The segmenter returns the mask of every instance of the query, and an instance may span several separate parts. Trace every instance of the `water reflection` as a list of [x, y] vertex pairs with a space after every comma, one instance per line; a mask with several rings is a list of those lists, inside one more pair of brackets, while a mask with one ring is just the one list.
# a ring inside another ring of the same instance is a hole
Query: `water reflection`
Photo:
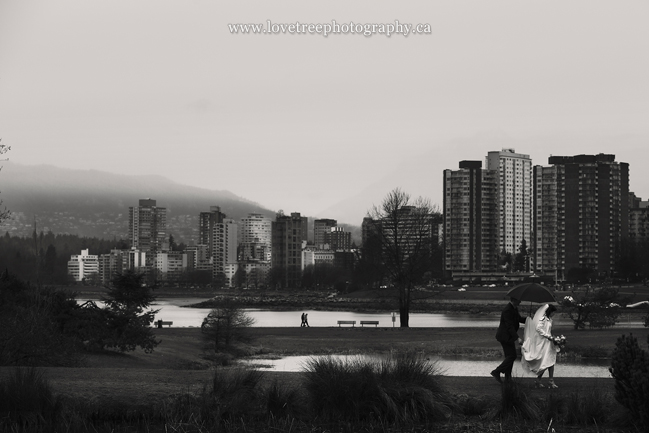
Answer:
[[[488, 359], [464, 357], [430, 357], [431, 361], [436, 363], [443, 375], [448, 376], [488, 377], [490, 372], [500, 363], [502, 359]], [[578, 377], [607, 378], [611, 377], [608, 368], [610, 364], [610, 360], [602, 359], [583, 361], [568, 361], [558, 359], [555, 368], [555, 377]], [[253, 360], [243, 361], [244, 364], [265, 370], [291, 372], [303, 371], [312, 356], [292, 356], [273, 360]], [[534, 377], [534, 375], [523, 370], [520, 362], [516, 362], [512, 373], [514, 377]], [[361, 356], [333, 355], [334, 358], [343, 360], [356, 359], [367, 359], [380, 360], [378, 356], [365, 355]]]

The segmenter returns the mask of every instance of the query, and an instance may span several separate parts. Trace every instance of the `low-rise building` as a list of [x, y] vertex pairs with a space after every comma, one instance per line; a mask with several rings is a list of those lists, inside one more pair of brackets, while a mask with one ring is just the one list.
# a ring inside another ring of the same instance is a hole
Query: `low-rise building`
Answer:
[[97, 255], [90, 255], [88, 249], [81, 250], [81, 254], [77, 255], [72, 255], [70, 261], [68, 261], [68, 273], [72, 276], [75, 281], [79, 282], [83, 281], [93, 275], [99, 275], [99, 260]]

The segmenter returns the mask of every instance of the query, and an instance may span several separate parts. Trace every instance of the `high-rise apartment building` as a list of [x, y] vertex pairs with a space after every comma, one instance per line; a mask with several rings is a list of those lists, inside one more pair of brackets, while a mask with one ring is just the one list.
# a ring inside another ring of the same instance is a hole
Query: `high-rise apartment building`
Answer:
[[629, 215], [629, 239], [636, 242], [649, 241], [649, 201], [643, 201], [632, 193], [630, 193], [629, 206], [630, 204]]
[[331, 232], [331, 229], [337, 226], [337, 221], [332, 219], [315, 219], [314, 222], [314, 245], [319, 249], [324, 249], [324, 244], [327, 244], [326, 238], [327, 234]]
[[364, 217], [362, 223], [361, 230], [362, 242], [363, 246], [366, 246], [369, 239], [376, 235], [378, 228], [377, 226], [378, 222], [376, 222], [370, 217]]
[[554, 156], [549, 158], [550, 167], [535, 167], [535, 244], [534, 253], [536, 257], [535, 269], [547, 273], [554, 272], [559, 280], [565, 279], [567, 273], [574, 269], [588, 269], [602, 276], [609, 275], [614, 270], [616, 253], [621, 240], [629, 234], [629, 167], [627, 163], [616, 162], [613, 154], [600, 154], [596, 155]]
[[295, 288], [300, 287], [301, 281], [302, 259], [302, 250], [303, 240], [306, 240], [306, 234], [304, 230], [309, 228], [305, 224], [306, 217], [301, 217], [300, 213], [293, 213], [289, 216], [280, 213], [276, 216], [276, 220], [272, 222], [272, 268], [282, 269], [282, 283], [283, 287]]
[[157, 254], [156, 257], [155, 269], [160, 272], [161, 276], [164, 280], [176, 280], [180, 279], [182, 275], [188, 268], [188, 256], [185, 252], [179, 251], [169, 251], [167, 252], [162, 252]]
[[210, 206], [210, 210], [207, 212], [199, 212], [199, 236], [198, 245], [208, 245], [208, 253], [210, 257], [214, 257], [214, 252], [213, 248], [214, 242], [213, 238], [215, 225], [223, 222], [226, 216], [221, 210], [219, 206]]
[[223, 221], [214, 225], [213, 242], [212, 250], [214, 255], [213, 270], [213, 277], [216, 279], [224, 278], [227, 287], [232, 287], [232, 279], [237, 268], [238, 227], [237, 223], [232, 219], [225, 218]]
[[533, 225], [534, 235], [528, 246], [531, 269], [538, 273], [551, 275], [557, 272], [557, 241], [558, 237], [557, 214], [558, 207], [557, 182], [557, 166], [548, 167], [536, 166], [533, 169], [533, 206], [534, 210], [533, 217]]
[[213, 260], [209, 253], [209, 245], [200, 244], [198, 245], [191, 245], [187, 246], [186, 250], [187, 258], [187, 268], [198, 271], [212, 271], [213, 266], [212, 265]]
[[345, 231], [343, 227], [331, 227], [329, 232], [325, 233], [324, 241], [325, 241], [324, 245], [328, 245], [330, 250], [337, 251], [349, 251], [351, 248], [351, 232]]
[[272, 224], [271, 220], [267, 217], [261, 214], [255, 213], [251, 213], [241, 219], [239, 226], [239, 244], [240, 250], [239, 259], [245, 261], [259, 261], [270, 262], [271, 258], [272, 234], [271, 228]]
[[109, 254], [101, 254], [99, 257], [99, 273], [100, 279], [103, 284], [108, 284], [119, 274], [123, 273], [125, 269], [128, 269], [128, 250], [113, 249]]
[[443, 224], [444, 272], [449, 275], [475, 272], [493, 272], [497, 270], [500, 240], [499, 219], [501, 209], [499, 185], [500, 175], [498, 170], [483, 170], [481, 161], [460, 161], [458, 170], [444, 170], [444, 194], [443, 203], [444, 219]]
[[532, 237], [532, 215], [533, 211], [532, 188], [532, 161], [528, 155], [515, 153], [515, 149], [504, 149], [500, 151], [489, 152], [486, 161], [486, 169], [499, 171], [499, 180], [498, 199], [500, 208], [499, 213], [499, 252], [505, 252], [514, 255], [519, 253], [521, 245], [524, 239], [528, 247]]
[[131, 247], [146, 254], [146, 267], [153, 267], [156, 254], [168, 250], [168, 242], [166, 230], [166, 208], [157, 207], [156, 200], [148, 199], [141, 199], [138, 206], [129, 207], [129, 239], [131, 243]]

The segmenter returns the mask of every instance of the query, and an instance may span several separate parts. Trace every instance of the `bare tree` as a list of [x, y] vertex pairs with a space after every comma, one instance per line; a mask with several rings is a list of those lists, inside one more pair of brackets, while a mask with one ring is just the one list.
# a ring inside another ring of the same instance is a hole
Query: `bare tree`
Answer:
[[432, 257], [434, 234], [433, 224], [435, 220], [435, 216], [439, 213], [429, 200], [419, 197], [413, 200], [410, 195], [397, 188], [390, 192], [385, 198], [380, 206], [375, 206], [367, 213], [373, 222], [373, 229], [381, 243], [381, 253], [383, 270], [392, 285], [398, 293], [400, 321], [400, 327], [408, 327], [411, 298], [411, 294], [416, 284], [420, 283], [427, 272], [431, 271], [433, 262]]
[[201, 326], [201, 331], [206, 341], [208, 341], [216, 353], [220, 347], [228, 347], [235, 341], [247, 342], [251, 339], [246, 329], [253, 325], [255, 320], [248, 315], [243, 308], [234, 301], [227, 298], [223, 298], [216, 307], [212, 309], [204, 319]]

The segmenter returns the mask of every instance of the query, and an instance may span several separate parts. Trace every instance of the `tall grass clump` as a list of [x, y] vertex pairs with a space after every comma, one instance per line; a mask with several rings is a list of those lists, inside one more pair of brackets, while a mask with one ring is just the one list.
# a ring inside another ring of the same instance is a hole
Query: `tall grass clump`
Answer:
[[534, 421], [538, 420], [540, 413], [538, 405], [528, 394], [523, 386], [515, 380], [509, 380], [502, 384], [500, 405], [496, 411], [495, 417], [500, 418], [521, 418], [525, 420], [529, 420]]
[[546, 398], [537, 400], [541, 419], [546, 422], [552, 421], [555, 425], [560, 424], [568, 426], [577, 426], [581, 427], [593, 425], [597, 426], [602, 425], [612, 420], [613, 409], [617, 404], [612, 398], [610, 394], [604, 390], [595, 388], [584, 391], [576, 391], [565, 393], [551, 392]]
[[14, 370], [12, 374], [0, 383], [0, 431], [45, 431], [55, 424], [60, 416], [61, 406], [60, 400], [54, 395], [49, 383], [40, 370], [33, 367], [19, 367]]
[[184, 394], [169, 401], [165, 404], [159, 417], [165, 419], [168, 424], [178, 426], [188, 426], [206, 428], [216, 428], [220, 425], [228, 424], [237, 419], [244, 418], [254, 421], [264, 416], [266, 412], [265, 397], [261, 385], [263, 373], [257, 370], [237, 368], [227, 371], [215, 370], [211, 382], [205, 385], [202, 392], [198, 395]]
[[441, 387], [438, 366], [412, 353], [393, 355], [381, 361], [374, 361], [359, 357], [346, 359], [327, 357], [312, 358], [306, 363], [304, 385], [308, 394], [314, 414], [328, 421], [349, 422], [385, 421], [392, 423], [406, 423], [435, 421], [447, 418], [453, 406], [451, 396]]
[[601, 391], [593, 388], [585, 393], [573, 392], [566, 397], [566, 405], [562, 420], [564, 424], [584, 426], [591, 425], [601, 425], [608, 421], [611, 413], [611, 409], [614, 403], [607, 393]]
[[308, 405], [306, 402], [306, 397], [304, 392], [297, 388], [292, 388], [282, 384], [276, 379], [272, 383], [265, 392], [265, 398], [268, 415], [274, 419], [308, 419]]

